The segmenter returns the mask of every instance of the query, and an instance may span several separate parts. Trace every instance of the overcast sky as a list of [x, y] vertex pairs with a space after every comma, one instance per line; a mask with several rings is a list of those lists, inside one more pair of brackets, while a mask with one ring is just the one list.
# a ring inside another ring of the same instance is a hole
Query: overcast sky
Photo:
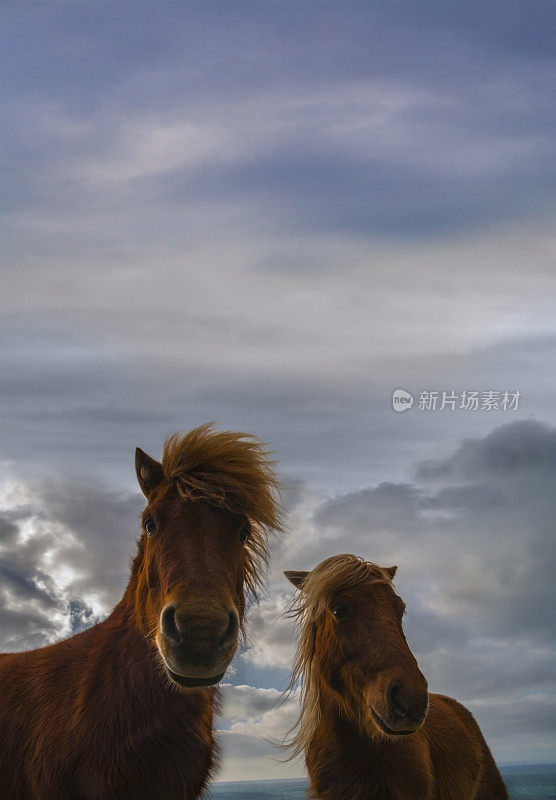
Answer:
[[[226, 756], [221, 779], [301, 775], [301, 766], [278, 764], [265, 738], [281, 738], [297, 714], [295, 698], [275, 706], [288, 678], [292, 654], [292, 625], [278, 617], [291, 594], [281, 569], [308, 569], [333, 552], [354, 552], [379, 563], [398, 563], [397, 588], [407, 602], [407, 636], [433, 689], [455, 696], [473, 709], [499, 761], [547, 761], [554, 753], [554, 596], [556, 509], [556, 343], [554, 51], [556, 12], [551, 2], [134, 3], [4, 3], [3, 84], [5, 173], [2, 383], [2, 643], [7, 650], [35, 647], [101, 619], [121, 596], [143, 506], [132, 468], [137, 444], [158, 458], [166, 435], [215, 419], [222, 428], [246, 430], [270, 442], [288, 483], [289, 536], [275, 546], [268, 595], [250, 613], [250, 639], [226, 679], [224, 716], [218, 723]], [[397, 387], [414, 395], [413, 408], [396, 414], [390, 398]], [[439, 392], [436, 410], [419, 409], [422, 392]], [[478, 410], [460, 408], [462, 392], [478, 391]], [[502, 408], [503, 392], [520, 393], [516, 410]], [[500, 392], [498, 408], [482, 409], [489, 391]], [[440, 409], [443, 392], [457, 394], [456, 407]]]

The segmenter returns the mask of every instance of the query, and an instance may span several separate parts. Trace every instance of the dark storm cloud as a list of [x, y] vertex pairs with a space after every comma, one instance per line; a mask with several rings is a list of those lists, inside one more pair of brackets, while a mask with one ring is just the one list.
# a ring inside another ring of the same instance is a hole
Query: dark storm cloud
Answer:
[[[140, 493], [132, 495], [106, 489], [99, 485], [75, 483], [67, 480], [54, 483], [45, 483], [41, 492], [41, 498], [49, 518], [57, 521], [75, 534], [86, 550], [83, 554], [71, 549], [66, 554], [68, 566], [77, 570], [84, 569], [85, 575], [73, 584], [82, 591], [99, 590], [106, 603], [116, 603], [126, 583], [129, 556], [135, 552], [135, 541], [139, 533], [139, 516], [144, 504], [144, 499]], [[87, 556], [93, 558], [90, 565], [84, 563]]]
[[46, 644], [54, 638], [84, 629], [106, 614], [119, 599], [127, 580], [129, 557], [134, 553], [141, 502], [140, 496], [118, 493], [90, 483], [51, 478], [43, 483], [25, 491], [30, 501], [10, 509], [7, 528], [10, 535], [1, 540], [0, 553], [3, 647], [12, 650], [34, 647]]
[[375, 488], [348, 494], [330, 501], [315, 512], [315, 521], [317, 525], [339, 527], [346, 525], [347, 530], [365, 530], [371, 518], [376, 527], [380, 530], [385, 526], [407, 527], [412, 525], [417, 518], [416, 509], [419, 504], [418, 496], [419, 492], [411, 485], [384, 483]]
[[53, 619], [42, 610], [35, 611], [28, 609], [19, 610], [5, 603], [11, 599], [4, 591], [1, 598], [2, 606], [0, 616], [2, 635], [2, 651], [13, 651], [26, 650], [41, 647], [60, 637], [64, 632], [64, 628], [58, 619]]
[[534, 421], [523, 421], [498, 428], [481, 440], [466, 440], [449, 459], [421, 464], [418, 469], [416, 477], [427, 480], [443, 478], [468, 480], [484, 473], [490, 473], [491, 475], [526, 472], [532, 470], [547, 473], [556, 473], [556, 431], [547, 425]]
[[457, 486], [445, 488], [426, 498], [423, 502], [424, 507], [428, 507], [432, 510], [436, 509], [456, 512], [460, 508], [462, 512], [486, 510], [504, 503], [504, 496], [496, 489], [479, 485], [472, 486]]
[[18, 534], [18, 526], [10, 519], [6, 516], [0, 514], [0, 540], [6, 544], [11, 545], [17, 540]]
[[398, 551], [405, 561], [400, 567], [400, 580], [406, 581], [404, 569], [415, 579], [419, 572], [424, 579], [427, 562], [420, 553], [431, 561], [428, 567], [439, 590], [447, 614], [459, 624], [471, 623], [485, 635], [527, 635], [534, 639], [547, 637], [555, 620], [553, 611], [556, 607], [552, 577], [556, 568], [556, 508], [553, 490], [556, 447], [556, 429], [532, 420], [500, 426], [483, 438], [464, 442], [452, 457], [436, 464], [419, 465], [416, 472], [420, 486], [386, 485], [331, 500], [315, 512], [315, 523], [328, 541], [344, 539], [372, 560], [380, 560]]
[[9, 589], [11, 593], [18, 601], [37, 600], [43, 607], [47, 609], [56, 605], [56, 600], [48, 590], [40, 588], [37, 584], [37, 580], [44, 580], [46, 576], [40, 573], [31, 578], [27, 575], [22, 573], [16, 568], [7, 563], [0, 562], [0, 578], [3, 580], [5, 589]]

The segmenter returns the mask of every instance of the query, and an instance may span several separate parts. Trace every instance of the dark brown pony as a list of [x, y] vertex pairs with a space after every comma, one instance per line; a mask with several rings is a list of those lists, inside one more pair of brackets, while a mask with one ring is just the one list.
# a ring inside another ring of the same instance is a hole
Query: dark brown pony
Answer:
[[165, 444], [161, 464], [138, 449], [136, 453], [137, 478], [148, 503], [142, 517], [142, 530], [125, 594], [108, 618], [76, 636], [37, 650], [3, 655], [0, 661], [2, 715], [0, 725], [0, 795], [8, 800], [192, 800], [202, 794], [216, 762], [212, 712], [219, 706], [217, 685], [234, 655], [245, 612], [244, 587], [254, 592], [262, 577], [267, 556], [267, 534], [280, 528], [277, 482], [261, 443], [245, 434], [215, 431], [208, 424], [183, 435], [173, 435]]
[[405, 605], [391, 587], [396, 567], [382, 568], [352, 555], [340, 555], [327, 559], [310, 572], [285, 572], [289, 580], [301, 590], [298, 603], [291, 608], [300, 625], [300, 639], [291, 683], [302, 682], [302, 706], [297, 732], [292, 741], [293, 756], [304, 751], [313, 796], [325, 800], [507, 800], [507, 792], [489, 749], [471, 713], [453, 699], [427, 691], [427, 684], [408, 646], [401, 626]]

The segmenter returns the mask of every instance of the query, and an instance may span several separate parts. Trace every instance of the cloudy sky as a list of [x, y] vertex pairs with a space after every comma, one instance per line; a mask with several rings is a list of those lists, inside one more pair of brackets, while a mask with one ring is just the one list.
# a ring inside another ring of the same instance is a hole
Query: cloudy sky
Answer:
[[[457, 697], [473, 709], [499, 761], [547, 761], [554, 751], [554, 573], [556, 569], [556, 343], [554, 51], [556, 12], [552, 3], [257, 2], [99, 2], [4, 3], [3, 54], [5, 191], [2, 320], [2, 646], [10, 650], [35, 647], [102, 619], [123, 592], [142, 505], [131, 462], [137, 444], [157, 457], [167, 434], [214, 419], [224, 428], [247, 430], [270, 442], [288, 483], [289, 533], [274, 549], [268, 594], [250, 613], [250, 638], [226, 679], [224, 717], [218, 722], [225, 754], [222, 779], [301, 775], [300, 764], [280, 765], [266, 738], [280, 738], [295, 719], [296, 700], [275, 704], [287, 683], [293, 648], [291, 623], [279, 617], [290, 594], [281, 569], [308, 569], [335, 552], [354, 552], [380, 563], [398, 563], [397, 588], [408, 604], [406, 632], [432, 688]], [[399, 387], [415, 396], [413, 407], [401, 414], [392, 410], [392, 392]], [[462, 392], [478, 392], [479, 408], [462, 408]], [[436, 409], [420, 408], [424, 392], [438, 392]], [[517, 409], [502, 407], [503, 392], [519, 393]], [[498, 407], [484, 408], [489, 392], [498, 392]], [[443, 391], [459, 399], [441, 410]]]

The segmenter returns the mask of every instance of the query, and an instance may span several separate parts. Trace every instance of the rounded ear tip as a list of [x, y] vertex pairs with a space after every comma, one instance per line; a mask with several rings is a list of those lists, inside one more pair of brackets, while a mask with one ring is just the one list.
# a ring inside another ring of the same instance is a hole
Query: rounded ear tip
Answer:
[[389, 567], [385, 568], [385, 570], [390, 577], [392, 579], [393, 579], [396, 573], [398, 568], [397, 565], [396, 565]]

